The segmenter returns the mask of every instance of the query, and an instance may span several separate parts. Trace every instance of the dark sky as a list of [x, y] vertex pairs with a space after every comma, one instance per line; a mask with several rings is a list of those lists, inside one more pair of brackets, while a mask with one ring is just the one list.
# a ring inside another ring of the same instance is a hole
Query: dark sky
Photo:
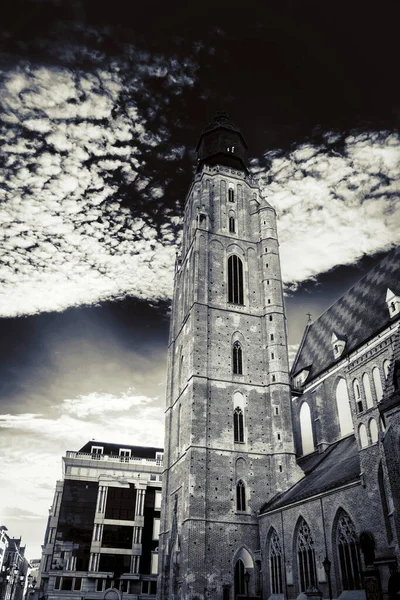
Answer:
[[[38, 555], [56, 477], [61, 477], [60, 458], [65, 451], [80, 448], [88, 439], [101, 437], [132, 444], [162, 444], [166, 355], [174, 257], [180, 238], [182, 208], [196, 159], [194, 149], [201, 130], [219, 109], [228, 111], [248, 142], [252, 169], [277, 212], [291, 354], [299, 342], [309, 311], [315, 319], [399, 241], [398, 171], [400, 159], [398, 73], [398, 5], [394, 3], [278, 1], [248, 2], [169, 2], [5, 0], [0, 28], [0, 143], [0, 230], [4, 246], [0, 255], [0, 386], [4, 492], [0, 505], [0, 518], [14, 535], [24, 535], [30, 557]], [[21, 451], [21, 439], [29, 442], [29, 450]]]

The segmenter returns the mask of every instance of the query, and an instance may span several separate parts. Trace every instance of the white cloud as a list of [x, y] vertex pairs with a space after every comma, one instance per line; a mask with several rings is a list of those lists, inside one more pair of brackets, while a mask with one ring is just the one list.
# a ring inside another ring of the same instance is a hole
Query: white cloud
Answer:
[[[352, 264], [364, 255], [386, 250], [400, 242], [399, 226], [400, 220], [399, 184], [400, 161], [400, 139], [398, 135], [388, 132], [369, 132], [350, 135], [344, 140], [342, 153], [327, 146], [303, 145], [284, 157], [280, 157], [273, 153], [267, 154], [271, 162], [271, 168], [263, 170], [255, 160], [254, 169], [261, 182], [265, 182], [263, 195], [277, 210], [283, 280], [293, 287], [341, 264]], [[327, 136], [328, 141], [337, 142], [337, 137]]]

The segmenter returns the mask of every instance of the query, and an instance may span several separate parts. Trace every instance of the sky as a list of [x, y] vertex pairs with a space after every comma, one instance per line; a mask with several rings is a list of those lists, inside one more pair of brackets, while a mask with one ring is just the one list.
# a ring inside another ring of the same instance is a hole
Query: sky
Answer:
[[295, 351], [310, 313], [315, 319], [399, 241], [400, 112], [397, 70], [397, 7], [386, 1], [370, 7], [358, 1], [328, 3], [300, 0], [247, 2], [243, 6], [225, 2], [130, 2], [115, 0], [110, 4], [84, 0], [6, 0], [0, 27], [0, 357], [0, 519], [13, 536], [22, 536], [29, 558], [38, 558], [56, 480], [61, 478], [61, 456], [84, 445], [90, 439], [138, 445], [162, 446], [167, 344], [174, 261], [181, 235], [182, 209], [196, 160], [194, 148], [202, 129], [220, 109], [228, 112], [248, 142], [251, 169], [277, 213], [291, 357]]

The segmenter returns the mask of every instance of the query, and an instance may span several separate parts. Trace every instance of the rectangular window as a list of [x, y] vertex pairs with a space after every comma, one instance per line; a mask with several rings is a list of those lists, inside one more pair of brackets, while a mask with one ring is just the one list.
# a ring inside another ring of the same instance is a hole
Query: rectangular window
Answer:
[[61, 585], [61, 577], [59, 576], [57, 576], [55, 580], [54, 589], [59, 590]]
[[151, 559], [151, 574], [157, 574], [158, 572], [158, 552], [152, 552]]
[[135, 520], [135, 513], [136, 491], [132, 485], [131, 487], [127, 488], [108, 487], [107, 500], [105, 514], [105, 519], [128, 520]]
[[71, 577], [62, 577], [62, 580], [61, 589], [67, 591], [71, 591], [72, 589], [73, 578]]
[[131, 451], [130, 449], [120, 448], [119, 450], [119, 454], [121, 462], [129, 462], [129, 460], [131, 456]]
[[156, 510], [160, 510], [161, 508], [162, 492], [160, 491], [156, 491], [155, 494], [155, 500], [154, 509]]
[[97, 579], [96, 582], [96, 591], [103, 591], [103, 585], [104, 579]]
[[92, 446], [91, 449], [92, 459], [100, 459], [100, 458], [103, 453], [103, 447], [97, 446]]
[[106, 524], [103, 526], [102, 547], [108, 548], [129, 549], [132, 547], [133, 535], [133, 527], [116, 525], [110, 525]]
[[153, 521], [153, 534], [152, 538], [153, 540], [157, 540], [159, 539], [160, 525], [160, 520], [159, 518], [155, 518]]
[[74, 580], [74, 590], [78, 591], [81, 590], [82, 580], [82, 578], [80, 577], [76, 577]]
[[272, 351], [271, 355], [271, 359], [274, 359], [274, 354]]
[[152, 481], [156, 481], [156, 476], [155, 474], [151, 474], [150, 476], [150, 480]]
[[142, 594], [148, 594], [149, 592], [149, 581], [142, 581]]
[[150, 594], [151, 594], [155, 595], [157, 592], [157, 581], [150, 581]]
[[279, 413], [279, 407], [277, 406], [275, 406], [275, 414], [278, 415]]

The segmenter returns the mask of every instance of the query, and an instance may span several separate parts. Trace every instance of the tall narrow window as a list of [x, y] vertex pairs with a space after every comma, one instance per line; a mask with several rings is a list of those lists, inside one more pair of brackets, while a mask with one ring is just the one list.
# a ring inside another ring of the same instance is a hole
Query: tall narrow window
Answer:
[[239, 480], [236, 486], [236, 507], [237, 511], [245, 511], [246, 509], [245, 487], [245, 486], [242, 480]]
[[372, 374], [375, 391], [376, 395], [376, 399], [378, 403], [381, 401], [383, 395], [383, 391], [381, 379], [380, 374], [378, 367], [374, 367], [372, 371]]
[[297, 541], [297, 549], [299, 573], [299, 578], [300, 588], [303, 593], [309, 586], [316, 586], [316, 569], [314, 543], [308, 524], [302, 519], [298, 532]]
[[362, 381], [366, 400], [367, 408], [371, 408], [373, 405], [373, 400], [371, 390], [369, 377], [367, 373], [364, 373], [362, 377]]
[[234, 202], [234, 190], [233, 188], [229, 188], [228, 191], [228, 201], [230, 202]]
[[312, 426], [311, 415], [310, 408], [307, 402], [303, 402], [300, 409], [300, 429], [301, 437], [302, 451], [303, 455], [309, 454], [314, 451], [314, 442]]
[[234, 374], [242, 374], [242, 350], [241, 346], [239, 342], [235, 342], [233, 345], [232, 352], [232, 365], [233, 369], [232, 369]]
[[275, 530], [271, 537], [270, 542], [270, 570], [271, 590], [272, 594], [283, 594], [282, 577], [282, 554], [280, 542], [279, 538]]
[[336, 392], [336, 401], [338, 413], [341, 437], [349, 434], [353, 431], [353, 427], [352, 416], [350, 407], [348, 394], [346, 382], [344, 378], [340, 378], [337, 385]]
[[180, 444], [180, 439], [181, 419], [181, 405], [178, 406], [177, 425], [177, 430], [176, 443], [176, 447], [179, 454]]
[[338, 551], [341, 575], [342, 585], [342, 590], [349, 590], [362, 589], [360, 573], [360, 566], [359, 545], [354, 526], [348, 514], [342, 511], [337, 524], [337, 547]]
[[359, 435], [361, 448], [364, 448], [368, 446], [368, 439], [367, 432], [366, 428], [364, 424], [361, 424], [359, 427]]
[[243, 596], [246, 594], [245, 583], [245, 577], [244, 579], [245, 571], [244, 562], [240, 559], [235, 564], [234, 582], [235, 594], [235, 599], [239, 596]]
[[229, 216], [229, 232], [234, 233], [235, 231], [235, 218], [231, 216], [230, 218]]
[[242, 305], [244, 304], [243, 285], [243, 267], [242, 262], [237, 255], [231, 255], [228, 260], [228, 302]]
[[244, 426], [243, 413], [242, 408], [238, 407], [234, 410], [234, 441], [237, 442], [244, 442]]

